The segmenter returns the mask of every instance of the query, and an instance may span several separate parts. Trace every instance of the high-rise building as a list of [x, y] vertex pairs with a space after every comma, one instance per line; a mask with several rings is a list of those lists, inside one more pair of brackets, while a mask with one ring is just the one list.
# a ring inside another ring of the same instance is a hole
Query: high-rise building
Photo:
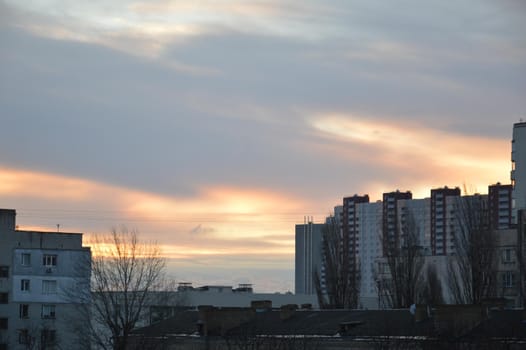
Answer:
[[499, 183], [488, 186], [488, 199], [489, 221], [490, 229], [509, 229], [513, 223], [512, 212], [512, 191], [513, 193], [512, 185], [503, 185]]
[[511, 179], [511, 183], [513, 187], [513, 215], [516, 219], [516, 211], [522, 209], [526, 209], [526, 122], [514, 123], [513, 132], [512, 147], [511, 158], [512, 162]]
[[400, 227], [401, 231], [400, 233], [402, 241], [406, 234], [415, 233], [418, 244], [422, 249], [422, 254], [429, 254], [430, 238], [429, 232], [430, 232], [430, 198], [425, 198], [423, 199], [409, 199], [405, 200], [403, 199], [398, 201], [399, 210], [398, 211], [398, 220], [401, 224]]
[[34, 348], [73, 349], [78, 347], [83, 336], [81, 329], [72, 329], [76, 323], [79, 327], [83, 321], [77, 313], [78, 304], [89, 302], [90, 288], [90, 249], [82, 247], [82, 234], [74, 233], [24, 231], [16, 229], [15, 223], [16, 211], [9, 209], [0, 209], [0, 348], [19, 349], [27, 349]]
[[378, 295], [376, 287], [374, 271], [375, 269], [375, 262], [377, 258], [382, 256], [382, 247], [380, 234], [382, 227], [382, 203], [380, 201], [372, 203], [358, 203], [355, 208], [356, 212], [356, 219], [359, 224], [356, 228], [358, 233], [360, 245], [359, 254], [355, 257], [359, 261], [360, 271], [360, 284], [359, 307], [375, 309], [378, 308]]
[[314, 281], [314, 275], [316, 271], [321, 275], [323, 285], [322, 252], [323, 228], [324, 224], [316, 224], [310, 221], [295, 226], [295, 294], [316, 294], [316, 289]]
[[343, 198], [343, 208], [342, 213], [341, 228], [343, 251], [343, 261], [348, 262], [348, 266], [345, 266], [345, 269], [350, 269], [347, 271], [355, 271], [358, 267], [358, 258], [360, 250], [360, 238], [358, 230], [360, 224], [358, 219], [356, 206], [361, 203], [369, 203], [369, 196], [367, 195], [360, 196], [355, 194], [354, 196]]
[[460, 196], [460, 191], [459, 187], [453, 188], [444, 187], [444, 188], [431, 189], [431, 195], [430, 212], [431, 216], [430, 225], [430, 235], [431, 255], [444, 255], [451, 254], [454, 247], [454, 242], [452, 222], [454, 221], [455, 213], [455, 201], [452, 199]]
[[389, 248], [393, 246], [398, 247], [400, 244], [400, 228], [401, 223], [399, 220], [399, 212], [398, 201], [403, 200], [412, 199], [412, 194], [410, 191], [404, 192], [396, 191], [383, 194], [382, 215], [382, 234], [383, 256], [387, 255]]

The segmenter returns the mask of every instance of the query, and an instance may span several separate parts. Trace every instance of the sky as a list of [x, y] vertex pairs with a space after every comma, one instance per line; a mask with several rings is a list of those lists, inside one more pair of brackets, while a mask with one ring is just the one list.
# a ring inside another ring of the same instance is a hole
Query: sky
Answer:
[[309, 216], [320, 222], [344, 196], [367, 193], [375, 201], [385, 192], [410, 189], [416, 198], [428, 197], [430, 188], [465, 185], [483, 194], [489, 184], [509, 181], [512, 124], [526, 118], [526, 3], [520, 0], [400, 1], [215, 0], [131, 1], [0, 0], [0, 207], [17, 209], [18, 228], [57, 231], [85, 233], [84, 241], [122, 225], [139, 231], [142, 239], [162, 246], [172, 278], [197, 285], [251, 283], [258, 292], [294, 291], [294, 225]]

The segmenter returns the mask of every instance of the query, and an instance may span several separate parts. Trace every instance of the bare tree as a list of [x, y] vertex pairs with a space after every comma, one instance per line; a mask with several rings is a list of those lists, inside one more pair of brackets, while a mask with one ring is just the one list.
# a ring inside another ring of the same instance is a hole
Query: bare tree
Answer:
[[349, 261], [343, 250], [349, 248], [343, 246], [342, 239], [338, 222], [333, 218], [329, 218], [323, 228], [322, 252], [324, 271], [324, 276], [320, 276], [317, 269], [314, 274], [314, 280], [320, 308], [331, 309], [342, 309], [357, 308], [360, 284], [360, 272], [359, 261]]
[[414, 216], [410, 211], [406, 211], [404, 219], [401, 226], [401, 239], [395, 242], [389, 241], [389, 237], [382, 237], [382, 242], [385, 252], [384, 263], [388, 271], [383, 271], [377, 268], [374, 272], [379, 294], [386, 299], [382, 302], [387, 306], [394, 308], [406, 308], [416, 302], [423, 286], [422, 270], [424, 265], [424, 259], [423, 248], [419, 241], [420, 228], [416, 222]]
[[424, 282], [419, 301], [425, 303], [429, 305], [439, 305], [444, 304], [444, 301], [442, 287], [435, 265], [429, 264], [426, 269], [425, 272]]
[[487, 201], [482, 195], [474, 195], [456, 198], [455, 207], [455, 218], [456, 222], [454, 236], [455, 253], [448, 263], [448, 283], [451, 294], [455, 303], [460, 304], [478, 304], [484, 299], [494, 295], [495, 279], [494, 267], [496, 251], [496, 242], [493, 230], [489, 228]]
[[140, 322], [146, 323], [148, 309], [152, 296], [163, 295], [162, 291], [166, 291], [165, 262], [158, 245], [154, 243], [143, 243], [139, 241], [138, 233], [123, 228], [119, 231], [114, 228], [109, 236], [99, 236], [95, 238], [92, 248], [93, 256], [91, 264], [91, 307], [89, 311], [92, 340], [91, 346], [107, 349], [123, 350], [127, 348], [130, 332], [138, 326]]

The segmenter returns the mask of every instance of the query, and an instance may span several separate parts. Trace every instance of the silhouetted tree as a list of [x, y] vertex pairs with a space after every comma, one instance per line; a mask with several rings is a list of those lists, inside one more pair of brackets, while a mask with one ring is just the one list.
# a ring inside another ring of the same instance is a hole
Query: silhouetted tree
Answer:
[[406, 211], [401, 227], [401, 237], [398, 243], [391, 242], [388, 237], [382, 237], [382, 243], [384, 247], [385, 255], [382, 263], [384, 268], [376, 267], [374, 273], [378, 291], [380, 296], [384, 298], [383, 303], [387, 306], [394, 308], [405, 308], [417, 302], [417, 298], [421, 293], [423, 286], [422, 270], [424, 265], [424, 259], [423, 248], [419, 240], [420, 232], [420, 228], [416, 222], [414, 216], [411, 211]]
[[494, 295], [495, 279], [494, 267], [496, 252], [496, 242], [493, 230], [489, 228], [487, 201], [483, 196], [479, 195], [456, 197], [454, 210], [456, 223], [453, 236], [455, 248], [455, 253], [449, 261], [448, 266], [448, 283], [451, 294], [455, 303], [460, 304], [478, 304], [484, 299]]
[[[140, 322], [147, 323], [150, 304], [156, 305], [163, 304], [156, 301], [158, 297], [167, 298], [167, 283], [165, 276], [165, 261], [157, 244], [140, 242], [137, 232], [123, 228], [119, 231], [114, 228], [108, 236], [96, 236], [92, 243], [91, 280], [91, 294], [85, 298], [90, 298], [92, 304], [78, 311], [91, 321], [80, 324], [72, 322], [72, 327], [77, 327], [75, 331], [89, 333], [91, 342], [84, 347], [94, 347], [108, 349], [123, 350], [127, 348], [130, 333]], [[90, 264], [78, 264], [83, 269]]]
[[342, 309], [357, 308], [360, 284], [360, 272], [359, 261], [350, 261], [344, 257], [348, 254], [344, 254], [343, 249], [349, 249], [343, 246], [342, 241], [341, 232], [337, 220], [331, 217], [327, 221], [322, 230], [323, 235], [322, 246], [322, 261], [324, 269], [324, 276], [320, 276], [317, 269], [314, 274], [314, 281], [320, 308], [331, 309]]
[[430, 305], [439, 305], [444, 304], [443, 292], [441, 282], [438, 275], [435, 265], [429, 264], [426, 269], [424, 275], [424, 281], [420, 297], [418, 301]]

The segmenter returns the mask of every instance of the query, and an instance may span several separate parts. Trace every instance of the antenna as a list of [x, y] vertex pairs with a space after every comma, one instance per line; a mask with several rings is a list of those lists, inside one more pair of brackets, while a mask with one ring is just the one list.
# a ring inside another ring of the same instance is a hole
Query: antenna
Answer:
[[57, 228], [57, 232], [60, 232], [60, 224], [56, 224]]

